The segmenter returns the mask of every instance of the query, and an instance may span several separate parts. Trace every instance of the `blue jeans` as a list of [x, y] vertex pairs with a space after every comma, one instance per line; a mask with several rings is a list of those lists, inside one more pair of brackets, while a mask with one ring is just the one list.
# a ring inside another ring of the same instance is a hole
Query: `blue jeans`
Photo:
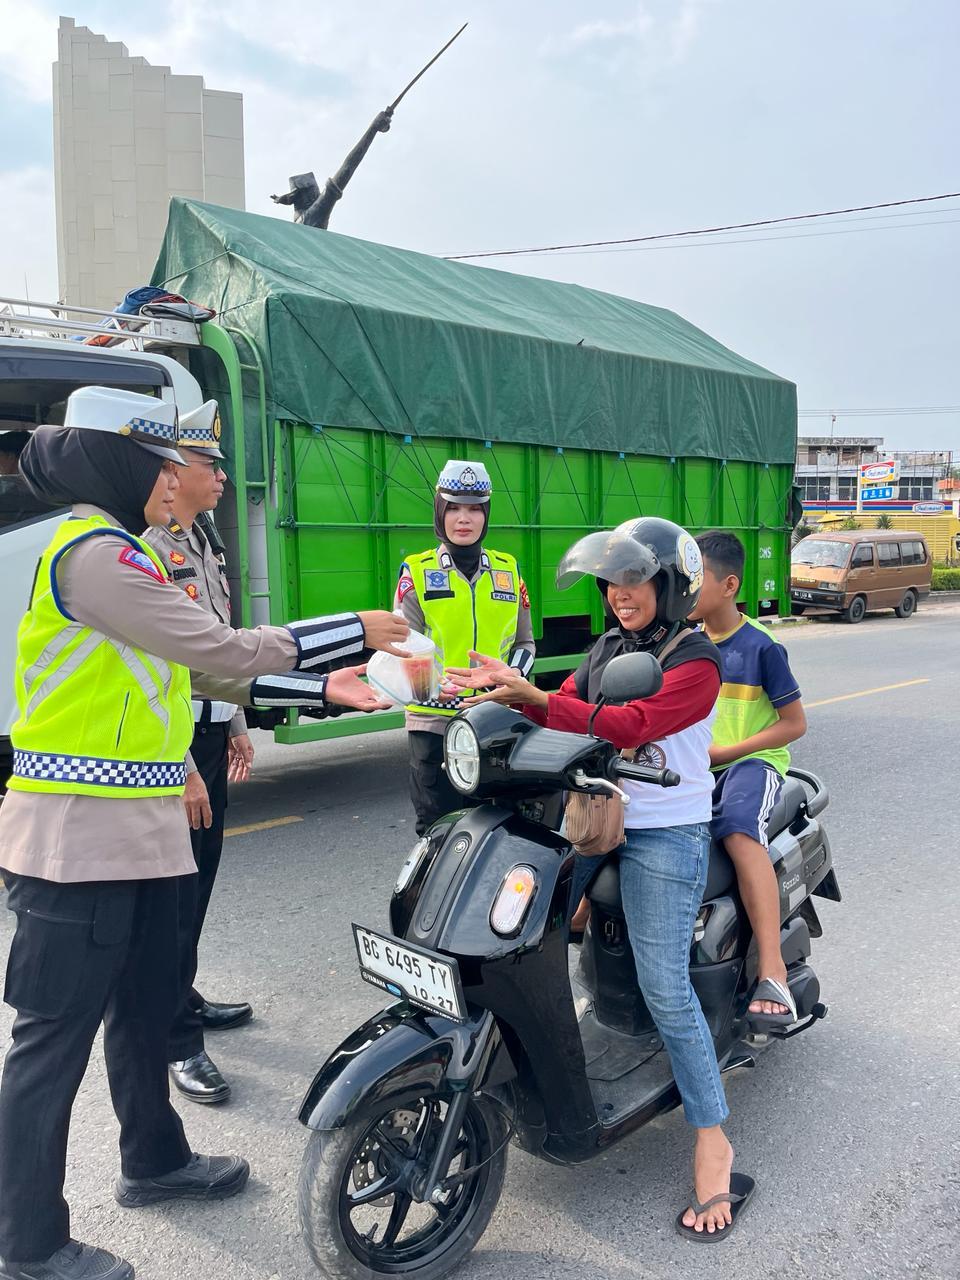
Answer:
[[721, 1081], [713, 1040], [689, 976], [689, 954], [694, 923], [700, 906], [707, 877], [710, 837], [707, 823], [656, 829], [627, 829], [625, 842], [619, 851], [622, 900], [641, 991], [669, 1055], [687, 1121], [700, 1129], [721, 1124], [729, 1114]]

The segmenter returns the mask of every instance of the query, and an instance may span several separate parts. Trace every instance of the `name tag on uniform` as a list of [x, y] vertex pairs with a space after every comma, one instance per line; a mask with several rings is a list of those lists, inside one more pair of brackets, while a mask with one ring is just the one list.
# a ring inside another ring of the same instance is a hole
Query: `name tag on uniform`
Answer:
[[194, 578], [198, 576], [196, 568], [190, 566], [173, 569], [171, 572], [171, 577], [175, 582], [190, 578]]

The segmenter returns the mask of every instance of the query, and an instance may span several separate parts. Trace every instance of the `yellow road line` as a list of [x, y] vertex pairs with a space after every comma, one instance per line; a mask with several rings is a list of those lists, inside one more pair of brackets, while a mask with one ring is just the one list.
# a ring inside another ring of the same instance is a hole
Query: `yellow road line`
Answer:
[[805, 708], [809, 709], [898, 689], [920, 685], [930, 682], [929, 678], [919, 678], [912, 680], [838, 696], [804, 704]]
[[282, 826], [301, 822], [305, 819], [299, 816], [292, 815], [231, 828], [224, 830], [224, 837], [248, 834]]

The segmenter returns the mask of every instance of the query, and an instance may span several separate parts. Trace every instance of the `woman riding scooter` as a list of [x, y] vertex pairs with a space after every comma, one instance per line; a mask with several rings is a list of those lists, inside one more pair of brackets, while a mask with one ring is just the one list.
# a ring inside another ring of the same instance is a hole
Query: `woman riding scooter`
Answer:
[[[586, 574], [595, 577], [613, 624], [556, 694], [542, 691], [503, 663], [471, 654], [482, 666], [448, 673], [453, 681], [493, 689], [466, 702], [494, 701], [521, 707], [530, 718], [549, 728], [584, 734], [599, 696], [601, 674], [610, 660], [623, 652], [649, 652], [659, 657], [674, 638], [683, 637], [664, 658], [662, 691], [647, 699], [599, 710], [592, 731], [621, 749], [642, 748], [637, 762], [678, 772], [682, 784], [666, 793], [643, 783], [623, 782], [631, 800], [625, 814], [626, 840], [619, 850], [622, 897], [641, 990], [668, 1052], [687, 1120], [697, 1129], [694, 1159], [694, 1197], [676, 1222], [681, 1234], [701, 1242], [724, 1238], [755, 1187], [751, 1178], [732, 1172], [733, 1150], [720, 1125], [729, 1116], [711, 1035], [689, 976], [689, 946], [708, 873], [712, 784], [708, 756], [714, 707], [720, 689], [719, 656], [709, 640], [684, 622], [697, 601], [703, 578], [700, 550], [688, 532], [665, 519], [641, 518], [579, 540], [567, 553], [557, 571], [561, 589]], [[575, 903], [591, 872], [583, 859], [570, 898]]]

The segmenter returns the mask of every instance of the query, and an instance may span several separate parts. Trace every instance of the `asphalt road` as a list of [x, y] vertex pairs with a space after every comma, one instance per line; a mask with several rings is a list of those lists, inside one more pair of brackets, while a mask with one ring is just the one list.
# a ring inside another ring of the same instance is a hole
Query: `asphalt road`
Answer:
[[[512, 1149], [503, 1201], [477, 1250], [457, 1274], [464, 1280], [658, 1280], [696, 1273], [702, 1280], [766, 1272], [792, 1278], [955, 1280], [960, 1274], [960, 1005], [956, 980], [960, 908], [957, 837], [960, 604], [928, 606], [909, 622], [882, 615], [855, 626], [818, 621], [781, 632], [804, 691], [811, 726], [794, 759], [824, 776], [833, 798], [826, 815], [844, 902], [822, 906], [825, 935], [812, 954], [830, 1017], [807, 1034], [764, 1055], [757, 1070], [726, 1077], [737, 1166], [757, 1177], [759, 1196], [731, 1239], [713, 1249], [697, 1249], [674, 1235], [673, 1220], [686, 1198], [691, 1137], [679, 1112], [665, 1117], [586, 1166], [551, 1167]], [[262, 734], [254, 780], [232, 794], [225, 859], [205, 934], [200, 986], [211, 999], [250, 998], [257, 1016], [248, 1027], [209, 1038], [208, 1047], [234, 1087], [233, 1099], [219, 1109], [178, 1102], [195, 1150], [243, 1152], [254, 1168], [247, 1193], [220, 1205], [120, 1210], [109, 1192], [116, 1165], [116, 1131], [98, 1049], [75, 1108], [67, 1180], [75, 1235], [118, 1250], [135, 1262], [141, 1280], [307, 1280], [316, 1274], [299, 1239], [294, 1198], [305, 1135], [294, 1113], [314, 1071], [343, 1035], [377, 1008], [381, 1000], [356, 975], [349, 921], [383, 927], [394, 875], [413, 839], [402, 733], [294, 748], [277, 748]], [[13, 921], [3, 912], [0, 937], [5, 955]], [[241, 828], [283, 819], [288, 822], [244, 833]]]

